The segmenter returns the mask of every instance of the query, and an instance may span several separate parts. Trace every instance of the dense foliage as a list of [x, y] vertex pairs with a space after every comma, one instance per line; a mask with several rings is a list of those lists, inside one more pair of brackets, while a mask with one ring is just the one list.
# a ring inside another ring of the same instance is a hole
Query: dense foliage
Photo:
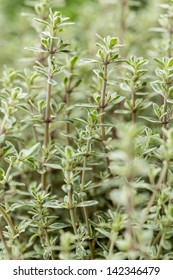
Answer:
[[0, 91], [0, 259], [75, 259], [79, 260], [102, 259], [173, 259], [172, 245], [173, 233], [173, 130], [172, 126], [173, 82], [173, 1], [157, 1], [137, 0], [53, 1], [49, 0], [31, 1], [17, 1], [15, 9], [7, 0], [2, 5], [0, 25], [3, 33], [0, 43], [3, 47], [0, 57], [1, 64]]

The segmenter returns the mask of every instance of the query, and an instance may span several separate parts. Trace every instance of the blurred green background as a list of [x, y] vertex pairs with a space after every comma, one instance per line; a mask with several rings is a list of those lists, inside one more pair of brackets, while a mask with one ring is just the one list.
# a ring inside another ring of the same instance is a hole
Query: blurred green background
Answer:
[[[123, 55], [126, 56], [133, 54], [140, 56], [148, 57], [154, 54], [155, 45], [160, 36], [160, 33], [152, 32], [151, 28], [159, 25], [158, 20], [160, 12], [159, 3], [163, 1], [157, 0], [73, 0], [65, 0], [63, 1], [52, 1], [57, 3], [57, 9], [61, 10], [64, 16], [68, 16], [76, 23], [70, 31], [66, 31], [65, 37], [72, 43], [72, 45], [80, 51], [92, 57], [95, 53], [96, 32], [97, 33], [103, 36], [109, 35], [114, 36], [118, 36], [123, 44], [125, 45], [123, 49]], [[36, 1], [16, 0], [0, 0], [0, 28], [1, 32], [0, 39], [0, 69], [2, 69], [4, 65], [16, 67], [22, 57], [26, 57], [26, 52], [23, 48], [29, 45], [34, 45], [33, 38], [37, 39], [37, 35], [35, 32], [33, 27], [32, 14], [34, 17], [34, 10], [31, 6], [32, 3], [36, 3]]]

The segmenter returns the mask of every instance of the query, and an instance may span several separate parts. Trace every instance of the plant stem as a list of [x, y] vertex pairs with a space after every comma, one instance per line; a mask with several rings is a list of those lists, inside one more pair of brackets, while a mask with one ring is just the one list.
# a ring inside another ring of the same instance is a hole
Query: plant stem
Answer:
[[161, 238], [161, 232], [158, 232], [158, 233], [154, 239], [155, 240], [151, 240], [153, 241], [149, 244], [149, 246], [153, 245], [157, 245]]
[[[50, 246], [50, 243], [49, 236], [46, 229], [44, 229], [45, 236], [47, 245]], [[54, 254], [54, 252], [51, 252], [51, 260], [54, 260], [55, 259]]]
[[73, 229], [75, 236], [77, 233], [77, 224], [75, 212], [73, 200], [73, 188], [71, 183], [70, 172], [71, 171], [67, 170], [67, 181], [68, 197], [68, 207], [69, 211], [72, 224]]
[[9, 260], [12, 259], [11, 252], [8, 246], [4, 236], [3, 233], [1, 223], [0, 224], [0, 238], [5, 250], [7, 256]]
[[162, 182], [163, 182], [165, 177], [167, 173], [168, 165], [167, 161], [164, 161], [163, 163], [163, 167], [161, 173], [154, 191], [149, 201], [145, 210], [145, 214], [141, 220], [139, 225], [139, 229], [142, 230], [143, 227], [148, 215], [151, 208], [155, 200], [157, 192], [159, 191], [157, 190], [160, 190]]
[[1, 205], [0, 206], [0, 212], [4, 219], [8, 225], [10, 229], [13, 236], [13, 238], [16, 234], [16, 231], [11, 219], [11, 218], [5, 211]]
[[132, 104], [133, 108], [132, 113], [132, 122], [135, 123], [136, 121], [136, 107], [135, 109], [136, 105], [135, 103], [136, 101], [135, 90], [133, 89], [131, 90]]
[[90, 151], [90, 144], [91, 140], [89, 139], [87, 139], [86, 150], [84, 157], [83, 167], [81, 179], [81, 183], [82, 191], [84, 191], [85, 185], [86, 170], [87, 164], [87, 159], [89, 155]]
[[[91, 140], [89, 139], [87, 139], [86, 150], [84, 158], [82, 174], [81, 179], [81, 188], [83, 193], [85, 190], [85, 181], [86, 175], [87, 159], [88, 158], [90, 151], [90, 145]], [[87, 207], [83, 207], [84, 216], [87, 230], [88, 232], [89, 237], [92, 238], [91, 230], [89, 222], [89, 218], [88, 214]], [[94, 252], [93, 247], [92, 240], [89, 240], [89, 246], [91, 254], [91, 259], [94, 259]], [[83, 197], [82, 199], [82, 203], [84, 201]]]
[[[48, 147], [50, 140], [50, 132], [51, 114], [51, 95], [51, 91], [52, 87], [50, 82], [49, 81], [51, 78], [52, 80], [51, 66], [50, 68], [52, 58], [53, 56], [53, 39], [51, 39], [50, 42], [50, 49], [48, 59], [48, 76], [47, 85], [46, 102], [46, 106], [44, 120], [45, 125], [44, 136], [44, 147], [45, 149]], [[42, 189], [45, 190], [47, 185], [47, 179], [46, 181], [47, 173], [48, 172], [46, 172], [41, 175], [41, 179]], [[45, 157], [43, 161], [44, 163], [45, 159]]]
[[128, 231], [130, 239], [131, 245], [131, 247], [134, 241], [133, 238], [133, 229], [132, 220], [133, 206], [133, 202], [132, 198], [133, 200], [132, 193], [132, 187], [130, 183], [130, 181], [128, 185], [127, 196], [127, 205], [128, 221]]
[[6, 173], [5, 177], [6, 181], [8, 181], [10, 174], [11, 171], [13, 167], [13, 162], [11, 161], [7, 170]]
[[[35, 136], [35, 138], [36, 142], [40, 141], [38, 140], [38, 136], [37, 131], [33, 123], [32, 125], [32, 129]], [[32, 112], [33, 112], [33, 108], [32, 104], [33, 104], [31, 100], [29, 98], [28, 103], [29, 105]], [[28, 94], [30, 97], [31, 91], [31, 89], [29, 85], [28, 90]]]
[[[136, 242], [134, 238], [133, 225], [133, 221], [132, 216], [134, 211], [134, 207], [133, 198], [134, 198], [133, 193], [132, 183], [134, 179], [134, 175], [130, 173], [126, 179], [123, 175], [123, 179], [125, 180], [127, 187], [127, 195], [126, 193], [127, 198], [126, 211], [127, 211], [128, 219], [127, 231], [129, 235], [130, 240], [130, 244], [131, 248], [137, 247], [136, 246]], [[133, 159], [129, 160], [129, 167], [132, 161], [132, 160]]]
[[68, 206], [70, 214], [73, 230], [75, 235], [77, 234], [77, 228], [76, 223], [77, 225], [76, 220], [74, 208], [73, 202], [72, 191], [72, 186], [70, 185], [68, 185], [69, 192], [68, 190], [69, 208]]
[[108, 151], [106, 147], [105, 141], [106, 141], [105, 121], [105, 109], [107, 105], [106, 96], [107, 79], [108, 73], [108, 67], [107, 56], [104, 63], [104, 69], [103, 80], [101, 92], [101, 99], [100, 108], [101, 114], [100, 118], [101, 132], [101, 136], [102, 140], [103, 148], [105, 155], [105, 157], [106, 169], [109, 174], [110, 176], [111, 174], [109, 167], [109, 159], [107, 155]]
[[47, 147], [49, 143], [50, 139], [50, 133], [49, 131], [51, 119], [50, 118], [50, 107], [51, 91], [51, 85], [48, 81], [47, 86], [47, 93], [46, 104], [45, 119], [44, 118], [45, 126], [44, 141], [44, 146]]
[[[66, 135], [67, 133], [66, 144], [69, 145], [70, 144], [69, 141], [70, 137], [69, 139], [70, 129], [70, 124], [68, 120], [69, 118], [69, 113], [67, 109], [66, 113], [67, 120], [66, 125]], [[66, 100], [67, 108], [69, 107], [70, 103], [70, 96], [68, 93], [66, 96]]]
[[[0, 204], [0, 212], [4, 219], [8, 225], [12, 234], [13, 238], [14, 238], [17, 233], [12, 221], [10, 215], [9, 215], [5, 212], [7, 211], [8, 207], [8, 204], [5, 198], [5, 201], [6, 211], [4, 209]], [[7, 169], [5, 177], [6, 181], [8, 181], [10, 174], [12, 167], [13, 169], [13, 164], [15, 163], [11, 162], [10, 163], [8, 169]], [[18, 238], [17, 240], [16, 238], [16, 242], [19, 247], [20, 245]], [[19, 257], [23, 258], [22, 255]]]
[[[167, 89], [164, 97], [164, 99], [163, 110], [165, 115], [163, 116], [163, 120], [162, 122], [164, 129], [167, 129], [167, 126], [169, 122], [168, 117], [168, 113], [167, 115], [168, 110], [168, 106], [166, 93], [169, 91]], [[165, 174], [165, 176], [163, 182], [164, 183], [166, 184], [167, 183], [168, 175], [168, 167], [167, 170]], [[166, 136], [164, 132], [163, 131], [162, 138], [166, 143]]]
[[113, 251], [115, 244], [115, 242], [117, 238], [117, 234], [118, 233], [114, 232], [114, 230], [111, 231], [110, 245], [109, 249], [108, 260], [111, 260], [112, 259]]
[[[166, 96], [164, 96], [163, 111], [165, 115], [163, 117], [163, 122], [162, 120], [163, 126], [166, 130], [167, 126], [167, 121], [168, 123], [167, 117], [167, 113], [168, 107], [167, 100]], [[165, 139], [164, 134], [163, 136], [164, 141]]]
[[72, 80], [72, 76], [70, 76], [68, 84], [65, 90], [65, 100], [67, 108], [66, 113], [67, 122], [66, 123], [66, 135], [67, 133], [66, 143], [67, 145], [71, 144], [69, 142], [70, 136], [69, 138], [70, 130], [70, 124], [68, 120], [70, 116], [70, 111], [69, 113], [68, 109], [70, 105], [70, 95], [72, 92], [71, 84]]
[[164, 240], [165, 232], [166, 231], [164, 231], [161, 237], [159, 245], [157, 254], [156, 258], [157, 260], [160, 259], [160, 255], [162, 250], [162, 241]]
[[[44, 207], [42, 201], [41, 204], [39, 206], [39, 211], [42, 216], [42, 222], [45, 226], [46, 224], [46, 226], [40, 227], [41, 234], [40, 235], [40, 240], [42, 244], [43, 247], [48, 247], [46, 246], [50, 247], [51, 246], [49, 237], [47, 229], [47, 222], [46, 217], [44, 215]], [[54, 252], [51, 252], [51, 259], [54, 260]]]
[[104, 68], [104, 73], [102, 86], [101, 93], [101, 102], [100, 106], [101, 110], [101, 126], [102, 140], [105, 141], [106, 139], [105, 127], [104, 122], [105, 109], [107, 105], [106, 100], [106, 92], [107, 82], [108, 66], [107, 61], [105, 61]]
[[[11, 218], [6, 212], [0, 204], [0, 212], [4, 219], [8, 225], [12, 234], [12, 235], [14, 239], [17, 233], [12, 221]], [[20, 245], [18, 238], [16, 238], [16, 241], [18, 248]], [[20, 258], [23, 259], [22, 253], [21, 255], [20, 253]]]

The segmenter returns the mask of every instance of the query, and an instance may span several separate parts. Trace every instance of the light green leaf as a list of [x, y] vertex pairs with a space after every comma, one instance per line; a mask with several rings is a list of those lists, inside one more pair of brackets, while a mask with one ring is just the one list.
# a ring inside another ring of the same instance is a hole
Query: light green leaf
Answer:
[[88, 201], [84, 201], [78, 204], [77, 207], [88, 207], [93, 206], [98, 204], [98, 201], [92, 200]]
[[60, 229], [65, 228], [71, 226], [63, 223], [54, 223], [50, 225], [49, 228], [53, 229], [57, 230], [55, 229]]
[[26, 228], [33, 222], [30, 220], [24, 220], [19, 224], [18, 229], [20, 233], [25, 232]]
[[146, 120], [152, 123], [162, 123], [160, 121], [150, 117], [139, 116], [141, 117], [138, 117]]
[[56, 81], [52, 79], [48, 79], [48, 83], [54, 86], [55, 85], [57, 85], [57, 82]]
[[95, 228], [96, 230], [104, 236], [107, 236], [105, 237], [110, 238], [110, 232], [106, 231], [105, 229], [99, 228]]
[[44, 166], [54, 169], [62, 169], [62, 167], [61, 166], [57, 164], [45, 163]]
[[40, 23], [44, 24], [48, 26], [49, 26], [51, 25], [47, 22], [43, 20], [38, 18], [34, 18], [34, 20]]
[[78, 56], [74, 56], [70, 61], [71, 68], [73, 68], [77, 62], [78, 60]]
[[45, 208], [56, 208], [54, 209], [58, 208], [61, 209], [62, 208], [66, 208], [60, 203], [58, 202], [60, 201], [55, 200], [53, 201], [47, 201], [44, 205]]
[[26, 51], [27, 50], [33, 51], [41, 53], [42, 52], [48, 52], [46, 51], [45, 51], [42, 49], [34, 47], [25, 47]]
[[159, 94], [163, 95], [163, 92], [159, 83], [153, 82], [152, 81], [151, 86], [155, 92], [159, 93]]
[[36, 144], [28, 150], [26, 149], [22, 149], [21, 152], [20, 152], [23, 157], [32, 157], [36, 155], [39, 151], [41, 147], [41, 143], [38, 143]]

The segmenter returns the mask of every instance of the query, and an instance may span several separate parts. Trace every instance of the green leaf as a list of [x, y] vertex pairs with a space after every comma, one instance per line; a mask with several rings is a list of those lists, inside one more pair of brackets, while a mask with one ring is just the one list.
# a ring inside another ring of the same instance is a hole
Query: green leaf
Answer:
[[112, 98], [111, 102], [115, 103], [113, 104], [118, 104], [122, 102], [125, 98], [125, 97], [117, 95], [117, 96]]
[[99, 49], [96, 55], [98, 57], [103, 61], [104, 57], [104, 55], [105, 55], [103, 50], [101, 49]]
[[43, 20], [38, 18], [34, 18], [34, 20], [40, 23], [44, 24], [48, 26], [49, 26], [51, 25], [47, 22]]
[[[145, 59], [140, 60], [142, 61], [138, 61], [137, 66], [139, 67], [148, 63], [149, 62]], [[148, 70], [143, 70], [146, 71]]]
[[62, 23], [58, 25], [58, 28], [62, 28], [76, 24], [72, 22], [68, 22], [66, 23]]
[[24, 207], [25, 205], [25, 203], [21, 201], [21, 202], [18, 201], [17, 203], [13, 203], [9, 208], [9, 212], [10, 210], [11, 212], [15, 210], [16, 209], [21, 208], [19, 207]]
[[117, 60], [118, 57], [119, 59], [119, 54], [113, 54], [111, 51], [110, 53], [110, 57], [111, 61], [116, 60]]
[[74, 67], [76, 64], [79, 58], [78, 56], [74, 56], [70, 61], [70, 64], [71, 68], [75, 68]]
[[23, 139], [20, 137], [16, 135], [12, 134], [8, 134], [6, 137], [6, 139], [12, 141], [17, 141], [15, 142], [19, 143], [17, 142], [24, 143]]
[[43, 52], [47, 52], [42, 49], [34, 47], [25, 47], [26, 50], [28, 50], [41, 53]]
[[94, 200], [89, 200], [91, 201], [84, 201], [78, 204], [77, 207], [88, 207], [93, 206], [98, 204], [98, 201]]
[[80, 85], [82, 80], [80, 79], [76, 81], [73, 86], [73, 89], [79, 86]]
[[60, 229], [68, 227], [70, 227], [70, 225], [63, 223], [54, 223], [50, 225], [49, 228], [57, 230]]
[[52, 253], [52, 251], [51, 250], [46, 248], [43, 253], [43, 259], [45, 260], [49, 260]]
[[159, 119], [161, 117], [162, 113], [162, 111], [160, 107], [155, 103], [153, 103], [153, 109], [155, 114]]
[[109, 45], [110, 50], [111, 49], [118, 44], [118, 38], [116, 37], [112, 37], [110, 40]]
[[65, 146], [65, 150], [64, 153], [65, 151], [65, 156], [67, 160], [69, 160], [74, 156], [74, 152], [72, 147], [71, 146], [67, 146], [66, 148]]
[[90, 59], [81, 59], [80, 62], [81, 65], [92, 63], [99, 63], [99, 61], [98, 60]]
[[155, 92], [159, 93], [159, 94], [163, 95], [163, 92], [161, 86], [158, 82], [151, 82], [151, 86]]
[[162, 123], [160, 121], [155, 119], [151, 117], [147, 117], [141, 116], [139, 118], [145, 119], [146, 120], [152, 123]]
[[169, 104], [173, 104], [173, 100], [169, 99], [167, 99], [167, 101]]
[[119, 114], [128, 114], [132, 112], [128, 110], [127, 110], [115, 110], [114, 113]]
[[154, 58], [155, 62], [156, 61], [163, 69], [165, 65], [163, 61], [157, 58]]
[[173, 58], [170, 58], [169, 60], [168, 67], [172, 67], [173, 65]]
[[122, 240], [124, 239], [120, 240], [117, 240], [116, 243], [117, 248], [121, 251], [129, 251], [130, 245], [130, 241], [128, 240], [124, 240], [126, 239]]
[[76, 108], [77, 107], [92, 108], [98, 108], [98, 105], [96, 105], [89, 103], [80, 103], [82, 104], [79, 103], [77, 104], [75, 104], [67, 108], [66, 110], [69, 111]]
[[57, 164], [45, 163], [44, 166], [54, 169], [60, 169], [61, 171], [62, 167], [61, 166]]
[[32, 157], [36, 155], [36, 153], [37, 155], [41, 147], [41, 143], [38, 143], [36, 144], [28, 150], [24, 149], [20, 150], [22, 151], [20, 152], [23, 157]]
[[34, 158], [33, 160], [33, 157], [28, 157], [24, 159], [23, 162], [29, 167], [33, 169], [37, 169], [37, 162]]
[[110, 238], [111, 235], [110, 232], [109, 232], [104, 229], [100, 228], [95, 228], [96, 230], [104, 236], [107, 236], [105, 237]]
[[164, 248], [166, 250], [170, 251], [172, 248], [172, 242], [169, 240], [163, 240], [161, 243], [162, 248]]
[[19, 233], [25, 232], [26, 228], [33, 222], [30, 220], [23, 220], [19, 225], [18, 227]]
[[63, 203], [58, 203], [60, 202], [56, 200], [52, 201], [54, 200], [50, 201], [47, 201], [44, 205], [45, 208], [56, 208], [54, 209], [59, 208], [59, 209], [66, 208], [61, 204]]
[[57, 85], [57, 82], [56, 81], [52, 79], [48, 79], [48, 83], [54, 86], [55, 85]]
[[95, 69], [92, 71], [95, 73], [98, 78], [104, 79], [104, 76], [102, 72]]
[[2, 154], [3, 156], [12, 155], [17, 155], [17, 149], [16, 151], [15, 147], [11, 142], [7, 141], [5, 142], [6, 144], [7, 145], [2, 148]]
[[33, 66], [33, 67], [37, 72], [46, 76], [47, 76], [47, 70], [38, 66]]
[[37, 104], [39, 110], [40, 112], [43, 108], [45, 104], [45, 100], [44, 99], [40, 99], [42, 100], [39, 100]]
[[44, 36], [41, 40], [41, 41], [43, 45], [46, 49], [50, 46], [49, 45], [50, 38], [44, 38]]

